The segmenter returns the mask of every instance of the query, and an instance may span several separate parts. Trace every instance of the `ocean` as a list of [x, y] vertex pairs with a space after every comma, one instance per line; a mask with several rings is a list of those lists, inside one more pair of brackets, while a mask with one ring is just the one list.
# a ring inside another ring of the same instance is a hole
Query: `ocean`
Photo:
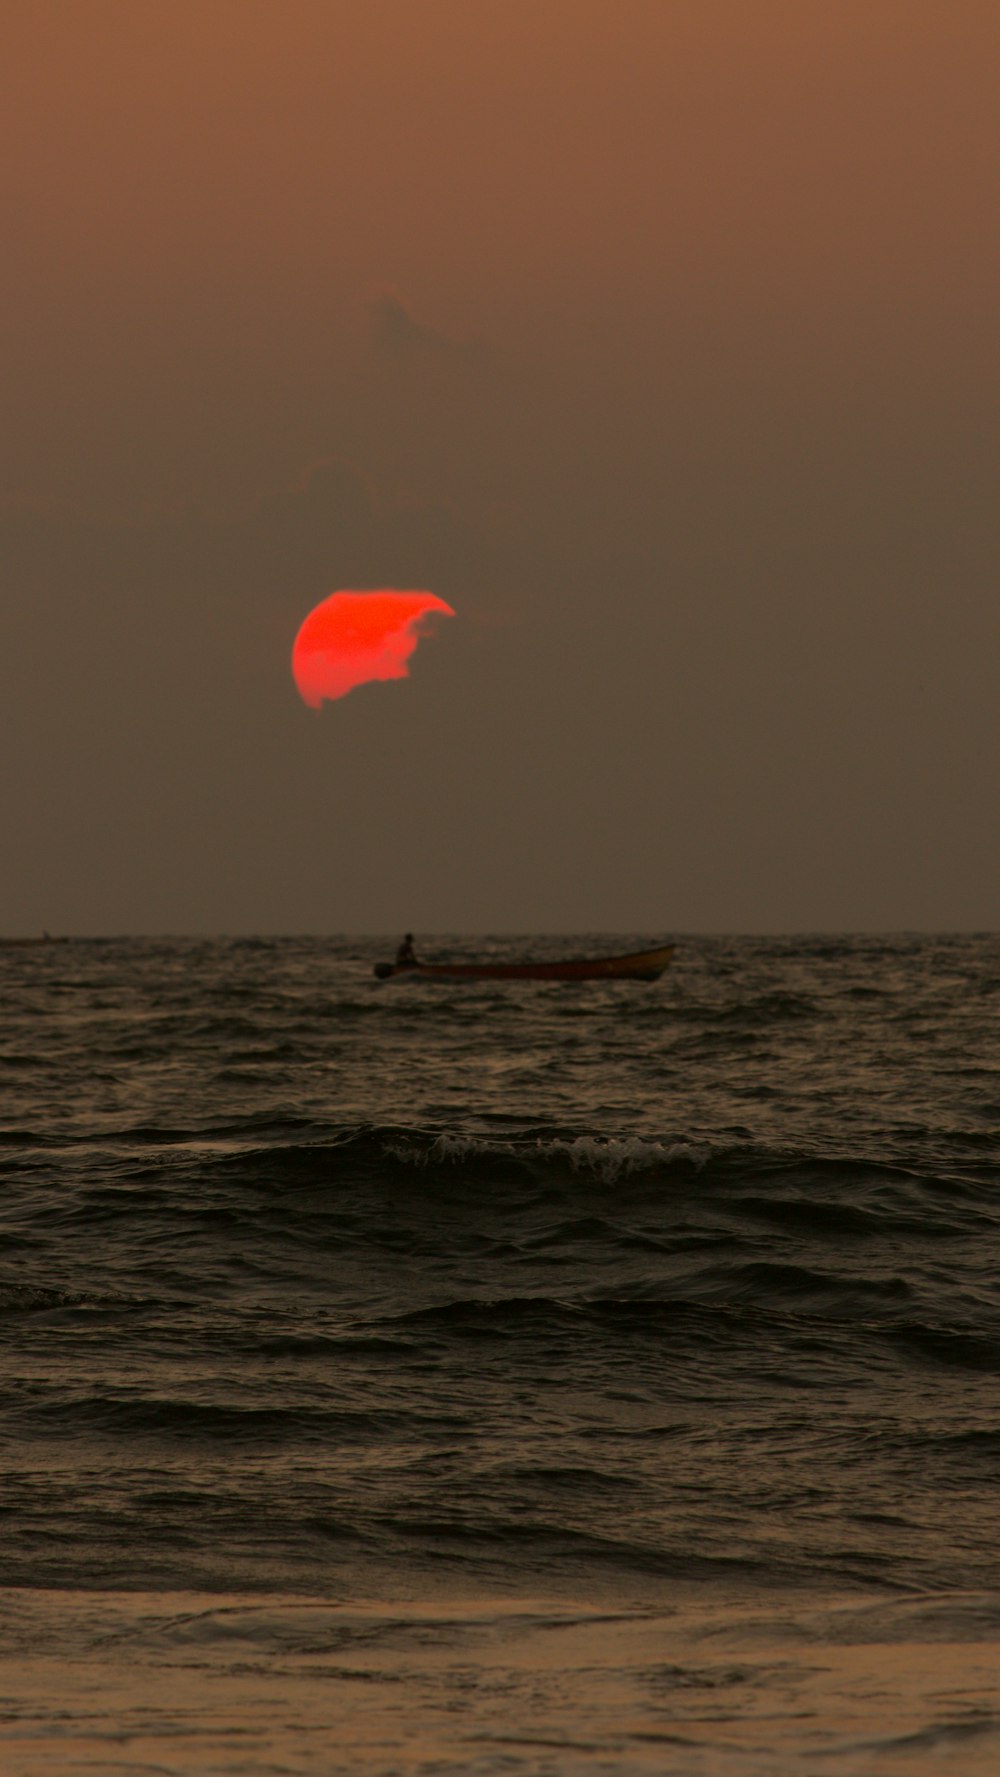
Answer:
[[[684, 938], [659, 983], [376, 983], [389, 940], [94, 940], [0, 951], [2, 1470], [0, 1564], [0, 1767], [12, 1777], [359, 1773], [359, 1777], [664, 1772], [706, 1777], [996, 1771], [1000, 1761], [1000, 937]], [[670, 936], [421, 940], [427, 956], [611, 954]]]

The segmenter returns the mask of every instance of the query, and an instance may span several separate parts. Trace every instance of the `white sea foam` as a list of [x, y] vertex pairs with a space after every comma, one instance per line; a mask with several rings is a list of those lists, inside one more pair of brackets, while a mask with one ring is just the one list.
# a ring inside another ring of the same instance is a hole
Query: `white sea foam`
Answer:
[[561, 1140], [538, 1144], [546, 1151], [567, 1156], [574, 1171], [592, 1172], [608, 1183], [622, 1177], [684, 1162], [701, 1171], [711, 1156], [710, 1145], [683, 1141], [665, 1142], [638, 1137], [606, 1138], [587, 1135], [569, 1141]]
[[459, 1164], [479, 1159], [520, 1161], [543, 1160], [568, 1161], [573, 1172], [590, 1174], [610, 1184], [620, 1178], [682, 1163], [700, 1171], [711, 1157], [711, 1145], [683, 1140], [665, 1141], [635, 1136], [625, 1137], [582, 1135], [571, 1138], [536, 1138], [529, 1143], [492, 1138], [457, 1132], [443, 1132], [426, 1146], [392, 1140], [386, 1143], [386, 1152], [399, 1162], [424, 1167], [434, 1164]]

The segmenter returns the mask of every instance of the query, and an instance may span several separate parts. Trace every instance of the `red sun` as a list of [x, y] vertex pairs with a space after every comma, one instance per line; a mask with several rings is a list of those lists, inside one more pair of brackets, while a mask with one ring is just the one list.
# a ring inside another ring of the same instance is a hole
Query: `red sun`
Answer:
[[292, 654], [292, 671], [299, 694], [308, 706], [319, 709], [324, 701], [338, 699], [363, 683], [408, 677], [408, 660], [414, 652], [422, 632], [420, 621], [429, 614], [455, 615], [450, 605], [427, 591], [379, 590], [375, 591], [338, 591], [328, 596], [308, 614], [296, 637]]

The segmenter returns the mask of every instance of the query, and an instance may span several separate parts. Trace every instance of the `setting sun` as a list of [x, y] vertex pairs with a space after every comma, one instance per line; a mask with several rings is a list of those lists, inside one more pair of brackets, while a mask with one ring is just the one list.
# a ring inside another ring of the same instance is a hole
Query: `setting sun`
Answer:
[[328, 596], [308, 615], [297, 634], [292, 653], [292, 671], [299, 694], [307, 705], [318, 710], [325, 700], [338, 700], [360, 684], [408, 677], [408, 662], [423, 632], [420, 622], [431, 614], [455, 615], [448, 603], [426, 591], [377, 590], [373, 591], [338, 591]]

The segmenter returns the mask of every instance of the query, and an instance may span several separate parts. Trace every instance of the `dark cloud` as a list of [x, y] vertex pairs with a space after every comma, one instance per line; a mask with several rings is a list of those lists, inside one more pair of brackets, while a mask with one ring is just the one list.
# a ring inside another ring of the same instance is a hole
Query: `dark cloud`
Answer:
[[264, 500], [240, 521], [226, 526], [223, 545], [234, 559], [245, 555], [256, 586], [267, 582], [280, 602], [340, 586], [444, 584], [468, 583], [483, 548], [473, 529], [448, 503], [393, 500], [378, 494], [365, 474], [343, 457], [331, 457], [315, 463], [300, 483]]
[[407, 305], [397, 293], [385, 289], [371, 296], [366, 305], [371, 328], [372, 347], [377, 360], [396, 367], [420, 367], [485, 372], [493, 367], [500, 355], [494, 346], [482, 339], [453, 338], [416, 319]]
[[[288, 651], [300, 622], [316, 602], [338, 588], [425, 587], [444, 597], [472, 621], [505, 571], [494, 545], [447, 504], [381, 496], [356, 466], [340, 456], [320, 460], [297, 483], [269, 495], [235, 516], [194, 509], [123, 520], [99, 519], [63, 509], [10, 509], [0, 516], [0, 546], [5, 564], [7, 596], [0, 608], [0, 678], [8, 681], [7, 709], [37, 699], [40, 685], [54, 708], [78, 711], [66, 740], [75, 746], [79, 729], [98, 729], [120, 701], [166, 708], [205, 660], [219, 661], [219, 699], [239, 698], [244, 683], [285, 695]], [[169, 685], [158, 670], [170, 661], [172, 677]]]

